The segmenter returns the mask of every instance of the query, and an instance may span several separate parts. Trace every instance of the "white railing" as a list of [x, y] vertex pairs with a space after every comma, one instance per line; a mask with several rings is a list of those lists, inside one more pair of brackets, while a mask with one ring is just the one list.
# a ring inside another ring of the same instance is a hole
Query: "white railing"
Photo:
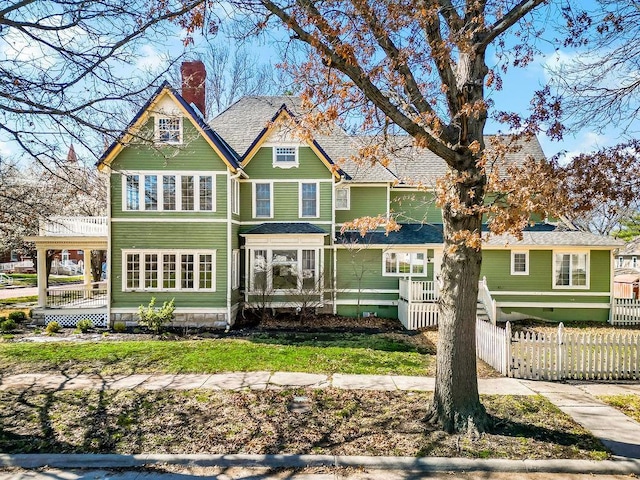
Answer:
[[502, 374], [508, 377], [511, 358], [511, 330], [509, 322], [506, 329], [500, 327], [478, 319], [476, 319], [476, 352], [477, 356]]
[[416, 330], [422, 328], [433, 327], [438, 325], [439, 308], [437, 303], [410, 303], [403, 300], [398, 301], [398, 315], [401, 322], [406, 329], [411, 330]]
[[107, 217], [69, 217], [55, 216], [49, 218], [47, 221], [42, 223], [40, 229], [40, 236], [106, 236], [108, 232], [107, 227]]
[[89, 308], [106, 306], [107, 302], [107, 286], [105, 281], [100, 282], [96, 282], [86, 285], [70, 285], [48, 288], [47, 291], [46, 307], [51, 308]]
[[400, 279], [399, 284], [399, 297], [410, 302], [434, 302], [438, 299], [438, 295], [436, 282], [432, 281], [414, 281], [407, 279]]
[[492, 297], [488, 287], [486, 277], [482, 277], [484, 278], [479, 282], [479, 298], [485, 307], [488, 316], [492, 324], [496, 325], [497, 317], [497, 308], [496, 301]]
[[640, 300], [633, 298], [614, 298], [611, 305], [611, 324], [616, 325], [636, 325], [640, 324]]
[[32, 260], [23, 260], [25, 261], [0, 263], [0, 271], [5, 272], [14, 272], [27, 269], [33, 269], [34, 265]]

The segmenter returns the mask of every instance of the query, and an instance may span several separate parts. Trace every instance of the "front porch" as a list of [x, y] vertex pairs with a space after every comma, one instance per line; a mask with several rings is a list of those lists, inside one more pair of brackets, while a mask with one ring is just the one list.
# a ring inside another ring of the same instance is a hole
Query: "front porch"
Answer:
[[[38, 286], [38, 305], [33, 312], [34, 319], [45, 324], [56, 320], [61, 326], [74, 327], [79, 319], [90, 319], [94, 325], [106, 327], [108, 323], [108, 283], [105, 279], [95, 282], [92, 278], [91, 259], [93, 251], [107, 251], [108, 242], [107, 217], [53, 217], [41, 224], [39, 235], [35, 237], [27, 237], [26, 240], [36, 243]], [[81, 284], [47, 287], [47, 258], [51, 251], [83, 250], [83, 280]]]
[[399, 279], [398, 317], [400, 321], [407, 330], [416, 330], [422, 328], [437, 326], [439, 309], [437, 302], [439, 296], [438, 285], [438, 281], [415, 281], [408, 279]]

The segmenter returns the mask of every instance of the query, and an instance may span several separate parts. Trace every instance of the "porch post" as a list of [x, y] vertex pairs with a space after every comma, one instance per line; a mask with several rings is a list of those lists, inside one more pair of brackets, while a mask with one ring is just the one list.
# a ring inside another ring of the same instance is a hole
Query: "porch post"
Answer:
[[91, 260], [91, 250], [86, 248], [83, 251], [83, 263], [84, 271], [83, 269], [84, 290], [84, 294], [85, 298], [89, 296], [91, 287], [91, 267], [92, 269]]
[[46, 248], [37, 248], [37, 274], [38, 296], [38, 307], [42, 308], [46, 307], [47, 294], [46, 275]]

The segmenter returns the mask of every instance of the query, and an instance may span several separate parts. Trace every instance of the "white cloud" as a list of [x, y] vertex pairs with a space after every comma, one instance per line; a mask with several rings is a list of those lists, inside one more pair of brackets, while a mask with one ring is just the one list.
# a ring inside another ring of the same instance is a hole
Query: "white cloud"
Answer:
[[12, 151], [8, 143], [0, 141], [0, 158], [3, 157], [7, 157], [11, 155]]

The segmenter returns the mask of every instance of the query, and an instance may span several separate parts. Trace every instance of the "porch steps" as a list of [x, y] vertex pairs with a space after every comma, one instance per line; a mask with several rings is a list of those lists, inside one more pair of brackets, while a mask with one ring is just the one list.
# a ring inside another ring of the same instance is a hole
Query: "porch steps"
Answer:
[[490, 318], [483, 303], [479, 298], [477, 301], [477, 308], [476, 315], [477, 319], [483, 321], [490, 322]]

